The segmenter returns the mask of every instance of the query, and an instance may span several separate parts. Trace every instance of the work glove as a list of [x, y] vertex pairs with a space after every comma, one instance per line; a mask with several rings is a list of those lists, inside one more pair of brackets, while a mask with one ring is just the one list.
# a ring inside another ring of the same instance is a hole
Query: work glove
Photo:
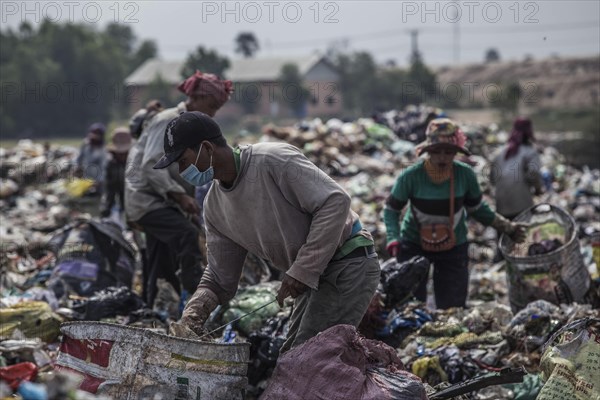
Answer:
[[203, 274], [203, 269], [198, 266], [188, 267], [182, 267], [178, 270], [176, 274], [178, 277], [182, 286], [188, 293], [192, 294], [195, 292]]
[[386, 250], [391, 257], [397, 257], [400, 253], [400, 245], [399, 241], [395, 240], [391, 242], [386, 246]]
[[525, 242], [527, 235], [528, 224], [511, 222], [502, 216], [498, 214], [496, 214], [495, 218], [491, 225], [494, 228], [500, 233], [504, 233], [508, 235], [513, 241], [517, 243], [521, 243]]
[[207, 333], [203, 326], [214, 309], [218, 306], [219, 302], [217, 295], [209, 289], [205, 288], [198, 288], [186, 305], [181, 319], [177, 322], [170, 323], [169, 334], [173, 336], [194, 339], [199, 339]]

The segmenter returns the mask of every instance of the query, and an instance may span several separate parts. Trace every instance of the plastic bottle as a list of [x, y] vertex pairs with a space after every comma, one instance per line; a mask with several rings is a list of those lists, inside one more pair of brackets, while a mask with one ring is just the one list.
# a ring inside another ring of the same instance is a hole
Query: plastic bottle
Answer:
[[223, 343], [233, 343], [236, 337], [236, 332], [232, 329], [232, 325], [228, 324], [225, 329], [223, 333], [222, 340]]
[[17, 393], [25, 400], [48, 400], [48, 394], [45, 386], [40, 384], [36, 384], [31, 382], [22, 382], [18, 388]]

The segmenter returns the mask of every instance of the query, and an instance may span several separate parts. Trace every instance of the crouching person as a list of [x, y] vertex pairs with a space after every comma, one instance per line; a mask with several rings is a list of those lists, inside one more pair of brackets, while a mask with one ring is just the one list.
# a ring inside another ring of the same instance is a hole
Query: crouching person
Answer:
[[171, 325], [170, 334], [177, 336], [191, 337], [204, 334], [203, 325], [218, 304], [226, 304], [236, 293], [246, 255], [249, 251], [271, 262], [285, 274], [276, 298], [281, 306], [288, 296], [295, 299], [288, 337], [282, 349], [286, 351], [332, 326], [339, 324], [357, 325], [365, 312], [379, 282], [380, 268], [372, 237], [361, 225], [359, 218], [350, 208], [350, 198], [339, 185], [313, 164], [294, 146], [278, 143], [262, 143], [234, 149], [228, 146], [217, 124], [208, 116], [199, 112], [186, 112], [168, 124], [165, 136], [165, 155], [154, 168], [164, 168], [177, 161], [181, 176], [193, 185], [200, 186], [215, 180], [205, 199], [204, 215], [207, 237], [208, 266], [195, 293], [185, 307], [181, 320]]

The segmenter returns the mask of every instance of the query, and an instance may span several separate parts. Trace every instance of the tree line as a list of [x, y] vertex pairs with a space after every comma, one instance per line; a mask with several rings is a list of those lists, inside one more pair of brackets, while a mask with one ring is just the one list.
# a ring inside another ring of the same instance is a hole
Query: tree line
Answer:
[[96, 30], [88, 25], [71, 23], [58, 24], [45, 20], [35, 29], [25, 21], [15, 30], [9, 29], [0, 31], [0, 68], [1, 72], [0, 127], [3, 137], [17, 137], [21, 138], [83, 136], [88, 125], [97, 121], [105, 123], [113, 119], [123, 119], [128, 111], [126, 105], [129, 95], [123, 85], [124, 79], [146, 60], [157, 55], [157, 45], [152, 41], [138, 39], [129, 26], [115, 23], [108, 24], [103, 30]]
[[[4, 137], [37, 138], [83, 136], [88, 125], [97, 121], [105, 123], [128, 118], [132, 96], [123, 85], [125, 78], [147, 60], [157, 56], [158, 50], [154, 41], [139, 39], [128, 25], [112, 23], [99, 30], [84, 24], [59, 24], [44, 20], [37, 29], [25, 22], [17, 29], [0, 30], [0, 68], [1, 72], [0, 129]], [[350, 52], [330, 49], [326, 56], [339, 74], [338, 88], [343, 100], [343, 117], [367, 116], [377, 111], [401, 108], [407, 105], [435, 101], [436, 77], [418, 54], [412, 56], [409, 68], [401, 69], [392, 64], [380, 66], [368, 51]], [[213, 73], [225, 78], [231, 63], [229, 59], [215, 50], [201, 45], [189, 54], [181, 73], [182, 79], [197, 70]], [[146, 96], [162, 99], [165, 105], [171, 105], [180, 98], [172, 98], [172, 85], [158, 77], [147, 87]], [[236, 52], [245, 58], [253, 57], [260, 48], [258, 41], [251, 32], [242, 32], [235, 38]], [[281, 83], [302, 86], [303, 79], [296, 65], [284, 65], [279, 77]], [[301, 95], [288, 105], [293, 115], [301, 116], [305, 101], [310, 101], [310, 91], [305, 87]], [[248, 115], [257, 112], [257, 104], [242, 98], [236, 99]], [[432, 104], [443, 107], [457, 106], [452, 104]]]

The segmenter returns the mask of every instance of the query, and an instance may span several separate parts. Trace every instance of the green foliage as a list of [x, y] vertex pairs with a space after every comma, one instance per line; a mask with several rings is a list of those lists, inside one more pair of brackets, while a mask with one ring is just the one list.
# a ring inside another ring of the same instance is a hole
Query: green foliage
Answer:
[[147, 104], [151, 100], [156, 99], [160, 100], [162, 104], [176, 104], [180, 99], [173, 95], [173, 85], [167, 82], [158, 74], [149, 85], [144, 93], [144, 98], [141, 99], [141, 104]]
[[245, 114], [255, 114], [258, 110], [260, 103], [261, 89], [259, 84], [247, 83], [242, 83], [235, 86], [235, 93], [232, 97], [232, 100], [240, 104], [243, 109]]
[[403, 107], [406, 103], [403, 87], [403, 83], [408, 82], [408, 72], [395, 68], [391, 69], [387, 69], [380, 72], [378, 77], [379, 81], [379, 87], [376, 106], [375, 109], [384, 110], [388, 110]]
[[203, 46], [199, 46], [193, 53], [189, 54], [181, 73], [182, 77], [186, 78], [194, 74], [197, 69], [204, 73], [211, 73], [221, 77], [224, 77], [224, 71], [229, 68], [230, 65], [229, 58], [219, 55], [217, 51], [213, 50], [206, 50]]
[[307, 100], [310, 93], [303, 85], [303, 80], [296, 64], [286, 64], [281, 67], [280, 78], [282, 93], [282, 101], [292, 112], [296, 117], [303, 117], [303, 113], [305, 109]]
[[133, 59], [131, 65], [136, 67], [130, 71], [132, 72], [147, 60], [155, 57], [158, 53], [158, 48], [155, 42], [151, 40], [143, 40], [140, 44], [133, 56]]
[[339, 84], [343, 96], [344, 108], [351, 116], [370, 115], [373, 111], [400, 108], [408, 104], [417, 104], [428, 101], [436, 95], [436, 77], [419, 58], [414, 61], [409, 70], [403, 70], [389, 66], [383, 69], [377, 66], [369, 52], [359, 52], [351, 54], [338, 53], [333, 61], [341, 77]]
[[405, 99], [405, 104], [415, 104], [429, 101], [429, 97], [434, 97], [436, 92], [436, 79], [435, 74], [428, 69], [421, 59], [418, 59], [413, 62], [408, 72], [407, 80], [408, 84], [413, 85], [418, 88], [417, 93], [411, 97]]
[[235, 52], [243, 55], [244, 58], [249, 58], [253, 57], [260, 47], [258, 41], [255, 36], [252, 32], [242, 32], [235, 38], [236, 46]]
[[338, 54], [334, 62], [341, 76], [340, 82], [340, 87], [344, 103], [344, 108], [353, 115], [358, 115], [363, 113], [372, 111], [376, 96], [380, 89], [377, 84], [377, 67], [371, 55], [366, 52], [359, 52], [351, 54]]
[[511, 82], [503, 85], [502, 95], [499, 104], [499, 108], [511, 113], [516, 114], [518, 107], [519, 102], [522, 94], [521, 88], [517, 82]]
[[126, 115], [128, 98], [123, 86], [125, 77], [147, 59], [156, 55], [156, 46], [151, 42], [144, 42], [143, 46], [137, 47], [135, 35], [129, 26], [110, 24], [101, 32], [82, 24], [56, 24], [46, 20], [42, 22], [37, 30], [24, 22], [17, 31], [10, 29], [0, 31], [0, 59], [2, 96], [0, 129], [5, 137], [39, 137], [83, 135], [87, 126], [94, 121], [107, 122], [113, 117], [121, 118]]
[[486, 51], [485, 58], [485, 62], [488, 63], [496, 62], [500, 61], [500, 54], [497, 49], [493, 48], [491, 48]]

